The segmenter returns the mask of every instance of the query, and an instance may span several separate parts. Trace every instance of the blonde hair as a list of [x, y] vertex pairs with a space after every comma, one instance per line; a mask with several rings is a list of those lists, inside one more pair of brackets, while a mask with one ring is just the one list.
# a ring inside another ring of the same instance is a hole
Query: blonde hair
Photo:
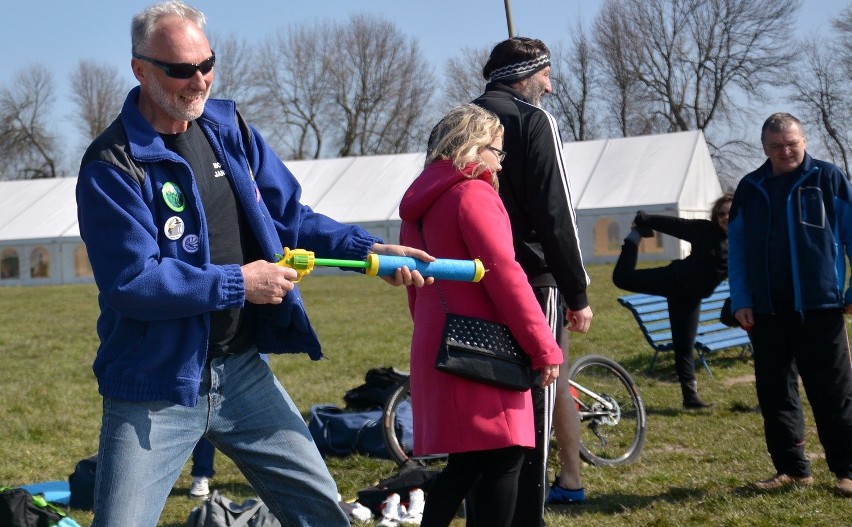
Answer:
[[[489, 168], [482, 160], [479, 155], [480, 150], [489, 145], [503, 134], [503, 127], [495, 114], [474, 104], [465, 104], [456, 107], [449, 111], [433, 129], [430, 135], [425, 163], [425, 167], [437, 160], [442, 159], [450, 160], [457, 169], [461, 170], [471, 163], [477, 163], [469, 177], [477, 178]], [[492, 176], [492, 185], [496, 190], [498, 185], [496, 174]]]

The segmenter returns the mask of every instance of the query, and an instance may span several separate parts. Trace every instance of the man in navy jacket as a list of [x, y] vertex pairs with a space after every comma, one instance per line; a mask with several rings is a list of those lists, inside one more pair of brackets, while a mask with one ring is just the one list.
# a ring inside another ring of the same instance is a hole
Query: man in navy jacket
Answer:
[[754, 484], [759, 490], [772, 490], [793, 485], [810, 485], [814, 482], [805, 449], [804, 415], [797, 386], [800, 375], [812, 407], [818, 434], [825, 451], [827, 464], [836, 477], [835, 492], [852, 498], [852, 373], [844, 313], [852, 313], [852, 293], [845, 283], [847, 256], [852, 257], [852, 186], [838, 167], [807, 155], [805, 133], [799, 120], [785, 112], [771, 115], [763, 125], [761, 139], [768, 161], [740, 181], [733, 200], [729, 225], [729, 276], [734, 316], [749, 330], [754, 350], [757, 395], [764, 421], [766, 444], [777, 474]]
[[[300, 203], [298, 182], [255, 130], [242, 123], [233, 101], [208, 100], [216, 58], [202, 29], [206, 19], [200, 11], [174, 0], [150, 7], [134, 17], [131, 28], [133, 72], [140, 85], [130, 92], [118, 118], [93, 142], [82, 159], [77, 189], [79, 223], [97, 283], [101, 310], [97, 328], [101, 343], [93, 366], [104, 402], [96, 481], [94, 526], [153, 526], [194, 445], [203, 436], [234, 461], [282, 525], [349, 526], [349, 521], [338, 505], [336, 487], [297, 408], [260, 355], [266, 353], [306, 353], [315, 360], [323, 356], [294, 282], [296, 271], [274, 264], [285, 247], [309, 249], [329, 258], [364, 259], [371, 252], [431, 259], [425, 252], [385, 244], [361, 228], [338, 223]], [[386, 280], [395, 285], [424, 285], [424, 278], [403, 268]]]

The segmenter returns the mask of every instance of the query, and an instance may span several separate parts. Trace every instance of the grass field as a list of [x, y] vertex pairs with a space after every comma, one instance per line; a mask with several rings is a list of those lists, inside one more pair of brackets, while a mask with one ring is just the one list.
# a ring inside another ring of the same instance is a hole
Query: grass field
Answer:
[[[815, 487], [765, 495], [750, 491], [748, 483], [770, 476], [773, 469], [764, 448], [761, 416], [753, 410], [756, 404], [751, 363], [733, 350], [711, 356], [714, 380], [701, 371], [698, 375], [701, 396], [716, 406], [699, 412], [682, 411], [671, 355], [663, 357], [652, 375], [645, 372], [651, 353], [630, 314], [615, 301], [620, 292], [610, 282], [611, 265], [590, 266], [593, 283], [589, 295], [596, 315], [589, 335], [572, 336], [572, 355], [601, 354], [616, 359], [635, 377], [648, 411], [648, 436], [640, 462], [619, 468], [583, 467], [583, 476], [589, 502], [581, 508], [551, 508], [546, 517], [548, 527], [593, 526], [852, 526], [852, 500], [833, 497], [834, 476], [828, 473], [810, 414], [808, 418], [808, 450], [814, 458]], [[77, 461], [96, 452], [100, 415], [100, 399], [90, 365], [98, 342], [93, 329], [98, 312], [95, 286], [53, 286], [34, 288], [0, 288], [0, 487], [67, 478]], [[364, 276], [310, 277], [303, 280], [301, 288], [312, 320], [323, 343], [327, 360], [312, 362], [305, 356], [272, 356], [270, 364], [305, 415], [313, 403], [343, 404], [344, 391], [363, 383], [366, 370], [386, 365], [406, 369], [411, 326], [404, 290]], [[394, 473], [392, 461], [354, 456], [326, 460], [344, 498], [355, 498], [358, 490]], [[253, 496], [249, 486], [227, 457], [216, 455], [217, 473], [212, 486], [238, 502]], [[167, 503], [159, 525], [175, 527], [184, 525], [189, 511], [199, 503], [188, 498], [188, 465]], [[82, 527], [91, 524], [90, 512], [71, 510], [71, 515]]]

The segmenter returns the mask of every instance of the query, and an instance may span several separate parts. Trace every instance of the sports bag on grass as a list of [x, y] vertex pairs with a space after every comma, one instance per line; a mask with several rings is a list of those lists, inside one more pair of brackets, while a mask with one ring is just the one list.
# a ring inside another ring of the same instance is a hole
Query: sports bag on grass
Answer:
[[531, 367], [529, 358], [520, 347], [506, 326], [477, 318], [446, 313], [446, 320], [442, 339], [435, 366], [438, 370], [476, 381], [491, 385], [518, 391], [528, 390], [536, 381], [537, 373]]
[[348, 410], [364, 410], [382, 407], [398, 385], [408, 379], [409, 375], [392, 367], [384, 367], [369, 369], [365, 376], [365, 383], [346, 392], [343, 398]]
[[75, 509], [88, 510], [93, 510], [95, 481], [97, 466], [97, 453], [78, 462], [73, 473], [69, 475], [70, 499], [70, 507]]
[[356, 453], [369, 456], [389, 459], [390, 455], [387, 449], [381, 424], [382, 418], [382, 409], [357, 412], [349, 412], [335, 406], [326, 404], [311, 406], [309, 418], [308, 428], [315, 443], [323, 456], [348, 456]]
[[191, 511], [185, 527], [281, 527], [280, 523], [271, 513], [264, 503], [259, 499], [246, 500], [243, 504], [238, 504], [220, 494], [214, 490], [205, 502]]
[[68, 527], [79, 527], [79, 525], [66, 515], [65, 511], [58, 507], [47, 502], [42, 495], [33, 496], [26, 489], [18, 488], [0, 487], [0, 527], [51, 527], [55, 526]]

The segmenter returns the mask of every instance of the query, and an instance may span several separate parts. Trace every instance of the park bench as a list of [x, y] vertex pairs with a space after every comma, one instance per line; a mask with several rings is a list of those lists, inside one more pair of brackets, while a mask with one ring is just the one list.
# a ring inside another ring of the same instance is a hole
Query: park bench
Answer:
[[[698, 360], [712, 378], [712, 373], [705, 356], [710, 353], [731, 348], [740, 348], [743, 353], [752, 352], [748, 333], [741, 328], [725, 326], [720, 320], [720, 312], [725, 299], [729, 297], [729, 284], [724, 280], [710, 296], [702, 300], [695, 348], [698, 354]], [[646, 294], [630, 294], [618, 298], [619, 303], [633, 314], [643, 334], [654, 351], [647, 371], [652, 372], [659, 352], [674, 350], [671, 339], [671, 326], [666, 297]]]

